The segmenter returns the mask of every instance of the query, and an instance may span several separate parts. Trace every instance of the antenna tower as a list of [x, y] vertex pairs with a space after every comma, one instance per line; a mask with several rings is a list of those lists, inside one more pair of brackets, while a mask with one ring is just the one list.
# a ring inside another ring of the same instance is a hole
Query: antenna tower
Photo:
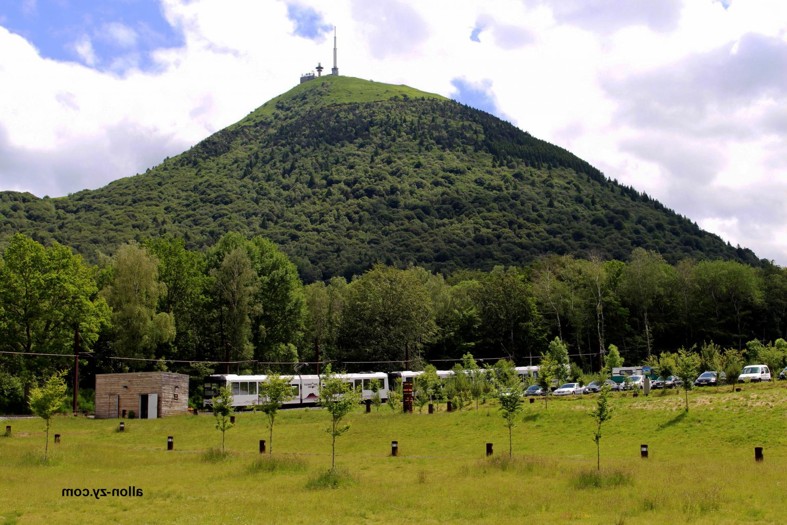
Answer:
[[334, 37], [333, 60], [333, 66], [331, 72], [332, 75], [337, 76], [339, 75], [339, 72], [337, 62], [337, 50], [336, 27], [334, 27]]

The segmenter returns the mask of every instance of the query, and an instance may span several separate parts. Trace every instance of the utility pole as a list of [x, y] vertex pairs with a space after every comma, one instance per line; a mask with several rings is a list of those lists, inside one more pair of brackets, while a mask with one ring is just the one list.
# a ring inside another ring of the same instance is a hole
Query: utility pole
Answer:
[[74, 330], [74, 372], [73, 395], [73, 414], [78, 416], [78, 403], [79, 381], [79, 363], [80, 341], [79, 327], [77, 323]]

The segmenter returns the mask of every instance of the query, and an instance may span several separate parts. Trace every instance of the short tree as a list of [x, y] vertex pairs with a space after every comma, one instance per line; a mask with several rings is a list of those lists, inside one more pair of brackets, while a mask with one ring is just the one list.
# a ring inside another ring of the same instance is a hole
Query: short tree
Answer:
[[273, 429], [276, 415], [283, 403], [293, 397], [293, 392], [291, 384], [290, 386], [291, 377], [283, 377], [279, 374], [269, 372], [265, 380], [259, 384], [259, 404], [260, 408], [267, 417], [269, 430], [269, 454], [272, 455]]
[[620, 354], [618, 349], [616, 345], [610, 344], [604, 360], [605, 363], [602, 372], [607, 378], [611, 377], [614, 368], [622, 367], [624, 361]]
[[570, 373], [570, 364], [568, 350], [567, 346], [560, 338], [556, 337], [548, 346], [547, 355], [551, 356], [554, 361], [553, 378], [558, 380], [560, 384], [564, 383], [568, 378]]
[[440, 378], [434, 365], [428, 365], [424, 368], [424, 372], [416, 378], [416, 382], [420, 391], [425, 395], [429, 403], [439, 402], [442, 396], [442, 383]]
[[539, 383], [544, 392], [545, 407], [548, 407], [548, 399], [551, 393], [552, 382], [558, 378], [558, 372], [562, 366], [557, 362], [554, 359], [551, 355], [547, 354], [542, 356], [539, 369]]
[[708, 343], [704, 343], [701, 348], [699, 357], [700, 361], [700, 365], [698, 368], [705, 370], [716, 372], [717, 376], [716, 387], [720, 386], [722, 382], [721, 370], [722, 366], [722, 356], [720, 346], [712, 342]]
[[465, 353], [462, 358], [462, 365], [469, 382], [469, 391], [470, 397], [475, 401], [476, 409], [478, 411], [480, 399], [483, 397], [487, 387], [487, 383], [485, 371], [479, 366], [471, 353]]
[[611, 414], [612, 410], [609, 406], [609, 398], [610, 386], [606, 383], [604, 383], [600, 391], [596, 407], [590, 414], [594, 419], [596, 423], [596, 429], [594, 435], [594, 441], [597, 447], [597, 470], [600, 470], [600, 440], [602, 436], [601, 432], [603, 423], [611, 418]]
[[780, 339], [774, 344], [760, 347], [756, 357], [757, 361], [768, 366], [772, 373], [777, 373], [782, 367], [786, 358], [784, 345], [779, 344], [785, 341]]
[[360, 394], [352, 388], [351, 384], [336, 376], [328, 365], [323, 376], [319, 399], [320, 406], [326, 409], [331, 416], [331, 425], [326, 431], [332, 436], [332, 456], [331, 471], [335, 471], [335, 440], [349, 429], [349, 425], [341, 425], [342, 421], [360, 402]]
[[222, 433], [221, 450], [221, 454], [225, 453], [225, 432], [234, 426], [231, 421], [231, 417], [234, 413], [233, 404], [233, 396], [231, 390], [227, 385], [218, 390], [218, 396], [214, 397], [212, 407], [214, 416], [216, 420], [216, 429]]
[[683, 388], [685, 393], [686, 412], [689, 412], [688, 397], [688, 391], [692, 388], [694, 380], [698, 373], [701, 362], [700, 357], [690, 350], [684, 348], [680, 348], [675, 359], [675, 374], [681, 379]]
[[382, 398], [380, 393], [381, 385], [379, 379], [373, 378], [370, 382], [370, 389], [372, 393], [371, 398], [371, 402], [375, 407], [376, 411], [379, 411], [379, 408], [382, 403]]
[[66, 393], [67, 387], [64, 379], [65, 371], [61, 371], [54, 374], [47, 379], [43, 386], [36, 386], [31, 389], [29, 396], [29, 405], [34, 414], [45, 420], [46, 424], [46, 437], [44, 461], [48, 460], [48, 442], [52, 416], [63, 410], [63, 406], [67, 399]]
[[726, 377], [726, 381], [730, 384], [733, 391], [740, 375], [742, 371], [744, 363], [744, 359], [741, 351], [733, 349], [727, 349], [721, 357], [721, 369]]
[[499, 405], [499, 409], [504, 419], [509, 432], [509, 458], [512, 458], [512, 432], [519, 418], [523, 408], [523, 384], [515, 370], [512, 362], [505, 360], [501, 360], [495, 367], [498, 372], [496, 382]]
[[403, 396], [402, 389], [402, 381], [400, 377], [397, 377], [393, 385], [389, 385], [388, 398], [387, 402], [390, 409], [394, 412], [401, 410], [402, 406], [402, 400]]

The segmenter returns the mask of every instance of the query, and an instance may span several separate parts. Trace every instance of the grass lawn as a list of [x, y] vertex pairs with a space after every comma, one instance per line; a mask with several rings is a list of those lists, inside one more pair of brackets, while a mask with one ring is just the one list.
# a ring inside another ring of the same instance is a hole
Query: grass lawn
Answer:
[[[542, 400], [528, 405], [514, 432], [514, 460], [508, 461], [508, 432], [493, 403], [457, 412], [394, 414], [386, 407], [366, 415], [361, 407], [347, 419], [351, 429], [337, 440], [337, 465], [346, 471], [336, 489], [317, 479], [330, 467], [329, 415], [322, 410], [305, 409], [280, 411], [275, 428], [272, 460], [258, 453], [259, 439], [269, 439], [263, 414], [241, 413], [226, 435], [227, 456], [206, 453], [222, 440], [210, 414], [153, 420], [125, 420], [126, 432], [117, 432], [118, 421], [67, 417], [54, 418], [52, 432], [62, 434], [61, 444], [49, 443], [50, 460], [43, 464], [44, 424], [39, 418], [0, 420], [0, 433], [10, 424], [12, 437], [0, 437], [0, 523], [356, 523], [599, 523], [782, 523], [786, 520], [783, 499], [787, 489], [787, 384], [745, 385], [740, 393], [725, 387], [696, 390], [689, 394], [690, 412], [684, 412], [684, 396], [673, 391], [638, 397], [612, 395], [613, 418], [601, 430], [601, 476], [595, 476], [596, 456], [591, 412], [596, 396], [551, 400], [546, 409]], [[62, 489], [124, 489], [130, 487], [143, 491], [141, 496], [65, 497]], [[754, 462], [754, 447], [764, 447], [764, 462]], [[399, 457], [390, 457], [392, 439], [399, 442]], [[649, 459], [640, 459], [640, 444], [649, 445]], [[485, 457], [485, 443], [494, 443], [494, 455]], [[174, 436], [174, 451], [166, 451], [168, 435]]]

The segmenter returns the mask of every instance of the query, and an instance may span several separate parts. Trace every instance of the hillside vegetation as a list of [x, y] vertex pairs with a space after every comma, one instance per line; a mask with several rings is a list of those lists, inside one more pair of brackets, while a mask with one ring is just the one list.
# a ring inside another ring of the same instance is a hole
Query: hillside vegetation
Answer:
[[95, 191], [83, 191], [61, 198], [43, 198], [12, 192], [0, 193], [0, 239], [20, 231], [46, 244], [55, 239], [95, 261], [99, 252], [112, 253], [121, 243], [169, 234], [184, 238], [190, 249], [205, 249], [227, 232], [270, 238], [295, 262], [305, 282], [360, 274], [377, 262], [397, 266], [417, 264], [444, 274], [465, 268], [489, 270], [496, 265], [522, 265], [546, 253], [625, 260], [635, 246], [656, 251], [672, 264], [685, 257], [700, 259], [733, 259], [750, 264], [760, 263], [751, 251], [732, 247], [645, 195], [611, 181], [589, 164], [565, 150], [538, 139], [489, 114], [404, 86], [394, 86], [346, 77], [324, 77], [296, 87], [255, 110], [244, 119], [140, 175], [119, 180]]

